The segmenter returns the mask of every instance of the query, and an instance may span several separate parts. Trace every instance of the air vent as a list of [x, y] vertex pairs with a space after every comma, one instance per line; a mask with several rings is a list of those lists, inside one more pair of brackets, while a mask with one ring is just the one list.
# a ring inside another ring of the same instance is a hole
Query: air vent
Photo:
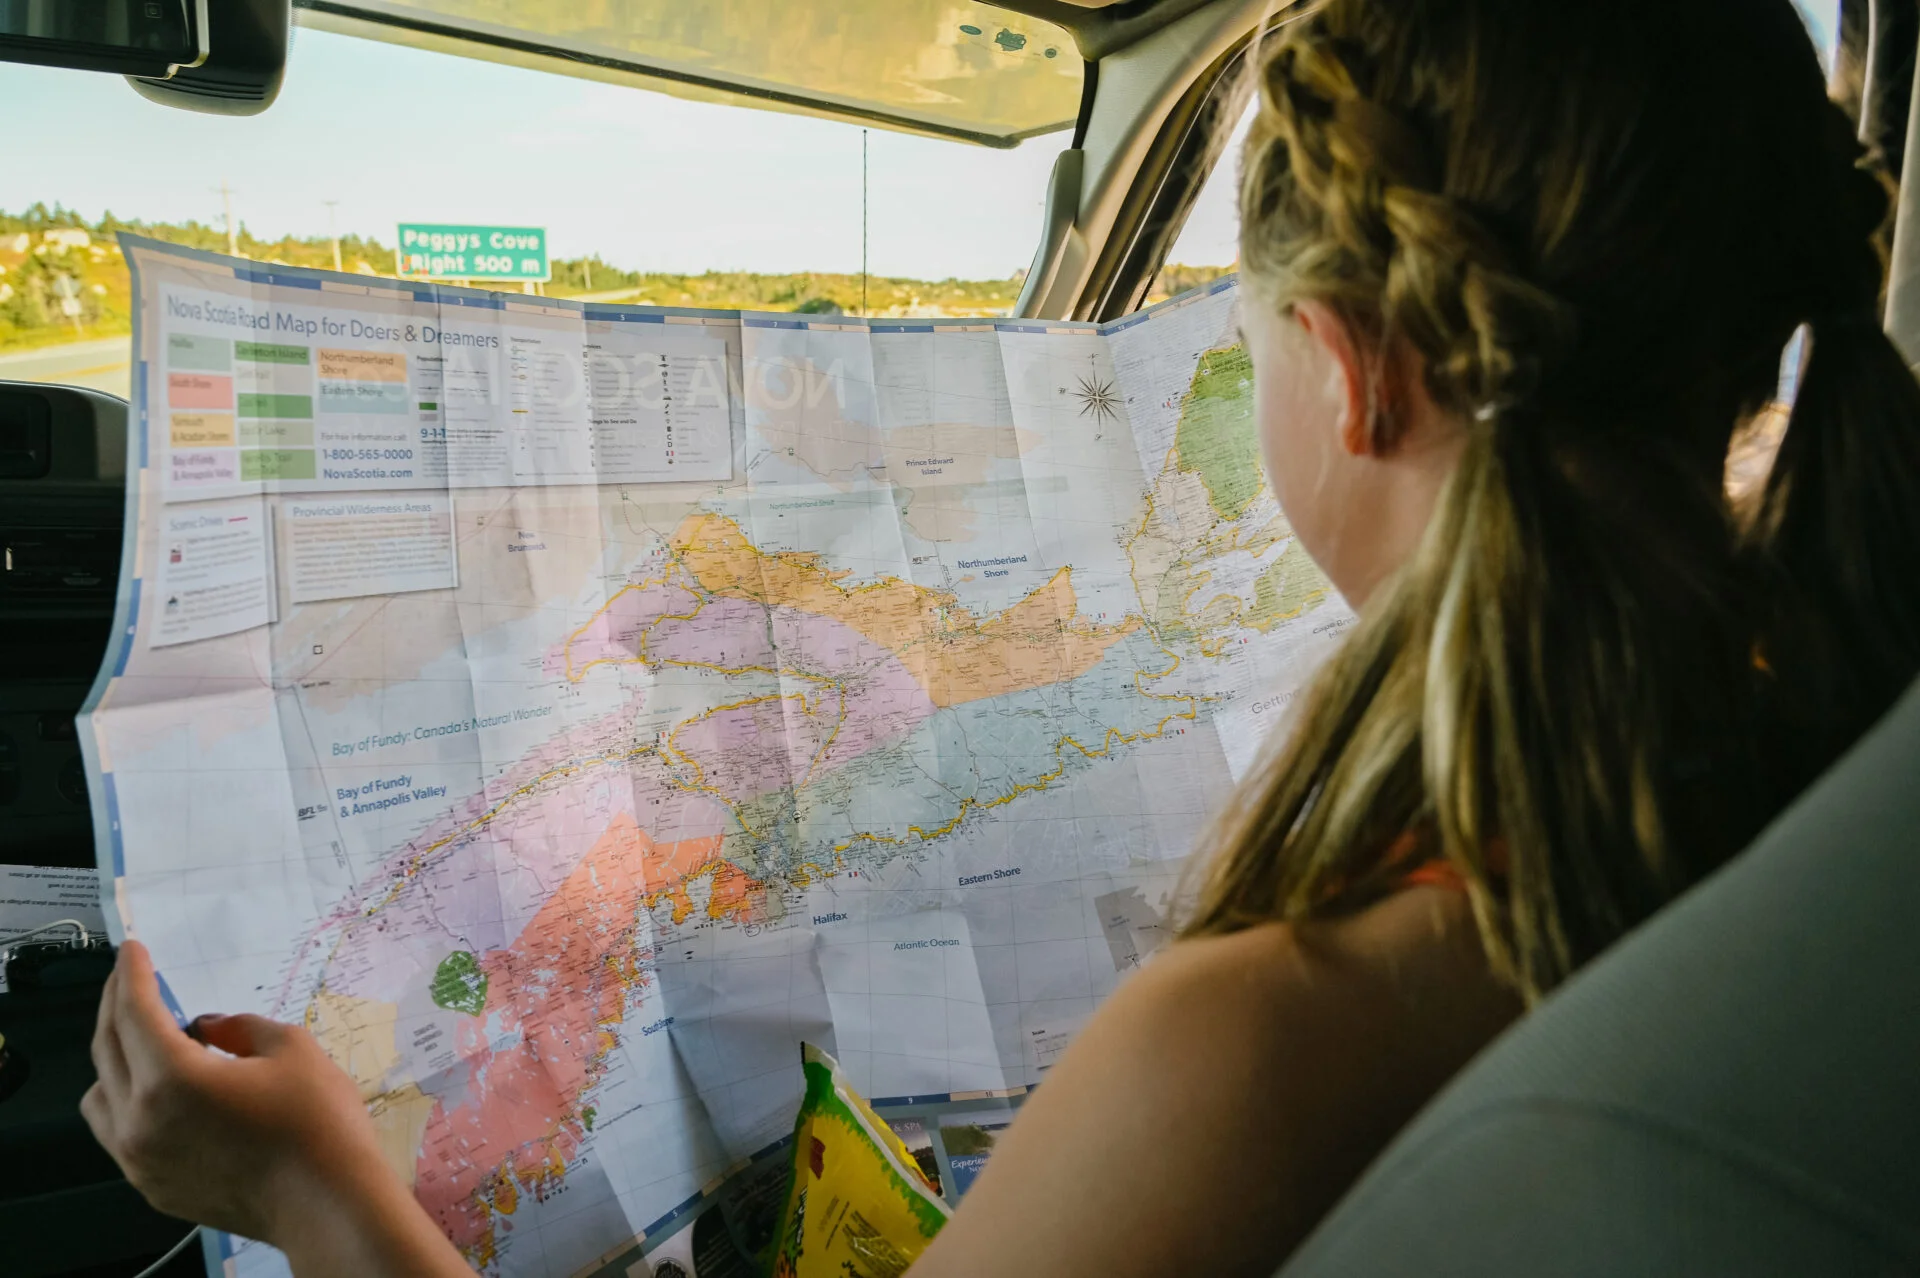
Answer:
[[83, 602], [112, 599], [116, 588], [121, 549], [118, 531], [104, 528], [14, 527], [0, 529], [0, 601], [32, 599]]

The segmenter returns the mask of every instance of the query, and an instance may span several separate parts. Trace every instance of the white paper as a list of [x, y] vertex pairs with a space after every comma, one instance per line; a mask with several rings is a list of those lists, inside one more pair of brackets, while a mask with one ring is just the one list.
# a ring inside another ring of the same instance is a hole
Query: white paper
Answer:
[[451, 497], [443, 491], [320, 500], [285, 500], [282, 505], [287, 584], [294, 603], [448, 588], [457, 585]]
[[267, 625], [273, 614], [269, 545], [270, 534], [262, 503], [257, 498], [168, 508], [160, 515], [159, 566], [156, 575], [159, 605], [152, 630], [151, 646], [158, 647], [217, 637]]
[[[106, 924], [100, 903], [100, 877], [93, 869], [0, 865], [0, 948], [28, 932], [68, 918], [82, 924], [92, 936], [105, 935]], [[46, 940], [64, 941], [73, 937], [71, 928], [45, 933]], [[5, 965], [0, 965], [0, 993], [6, 990]]]

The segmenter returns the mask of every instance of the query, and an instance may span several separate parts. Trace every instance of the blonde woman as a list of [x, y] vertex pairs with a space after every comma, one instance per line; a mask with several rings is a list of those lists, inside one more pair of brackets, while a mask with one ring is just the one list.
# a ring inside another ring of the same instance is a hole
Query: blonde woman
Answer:
[[[1920, 388], [1877, 325], [1887, 194], [1825, 90], [1814, 50], [1788, 0], [1329, 0], [1272, 33], [1260, 51], [1258, 118], [1242, 161], [1243, 308], [1268, 469], [1298, 535], [1362, 618], [1317, 681], [1300, 721], [1218, 823], [1183, 939], [1118, 991], [1035, 1094], [916, 1276], [1268, 1274], [1414, 1111], [1535, 998], [1739, 849], [1884, 709], [1920, 666]], [[156, 1207], [281, 1246], [300, 1275], [464, 1274], [466, 1266], [383, 1163], [353, 1086], [301, 1030], [245, 1016], [203, 1020], [209, 1052], [173, 1028], [143, 949], [130, 942], [104, 998], [86, 1117]], [[1784, 344], [1807, 324], [1811, 352], [1774, 469], [1751, 510], [1731, 509], [1723, 480], [1731, 437], [1771, 397]]]

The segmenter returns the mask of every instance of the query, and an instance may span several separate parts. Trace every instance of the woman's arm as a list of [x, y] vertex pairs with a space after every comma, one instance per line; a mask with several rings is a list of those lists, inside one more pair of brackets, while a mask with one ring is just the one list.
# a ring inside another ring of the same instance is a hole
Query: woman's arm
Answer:
[[303, 1029], [252, 1016], [204, 1017], [195, 1023], [205, 1043], [231, 1055], [207, 1050], [180, 1029], [162, 1002], [150, 958], [138, 941], [124, 944], [103, 993], [92, 1049], [98, 1080], [82, 1100], [82, 1112], [97, 1138], [150, 1203], [163, 1212], [271, 1243], [285, 1251], [298, 1278], [470, 1278], [471, 1271], [381, 1157], [373, 1129], [354, 1084]]

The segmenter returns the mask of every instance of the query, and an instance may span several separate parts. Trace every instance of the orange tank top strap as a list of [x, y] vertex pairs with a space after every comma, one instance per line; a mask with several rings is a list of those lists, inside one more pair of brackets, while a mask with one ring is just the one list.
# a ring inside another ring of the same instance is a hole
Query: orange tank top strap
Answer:
[[[1394, 890], [1423, 886], [1436, 886], [1465, 894], [1467, 885], [1464, 875], [1450, 862], [1438, 855], [1426, 855], [1430, 841], [1418, 830], [1407, 830], [1397, 836], [1387, 848], [1383, 860], [1383, 867]], [[1507, 855], [1504, 841], [1496, 838], [1488, 841], [1486, 860], [1489, 877], [1497, 883], [1507, 876]], [[1325, 893], [1328, 900], [1337, 898], [1347, 885], [1338, 881]]]
[[1458, 869], [1452, 864], [1442, 859], [1435, 859], [1420, 864], [1398, 879], [1399, 887], [1403, 889], [1422, 886], [1438, 887], [1464, 893], [1466, 889], [1466, 881]]
[[[1434, 857], [1413, 865], [1398, 880], [1399, 887], [1434, 886], [1464, 893], [1467, 888], [1466, 878], [1455, 865], [1441, 857]], [[1486, 849], [1486, 864], [1489, 877], [1497, 881], [1505, 878], [1507, 871], [1507, 850], [1503, 840], [1495, 838], [1488, 841]], [[1396, 841], [1389, 853], [1389, 865], [1404, 859], [1410, 860], [1419, 851], [1419, 841], [1409, 832]]]

